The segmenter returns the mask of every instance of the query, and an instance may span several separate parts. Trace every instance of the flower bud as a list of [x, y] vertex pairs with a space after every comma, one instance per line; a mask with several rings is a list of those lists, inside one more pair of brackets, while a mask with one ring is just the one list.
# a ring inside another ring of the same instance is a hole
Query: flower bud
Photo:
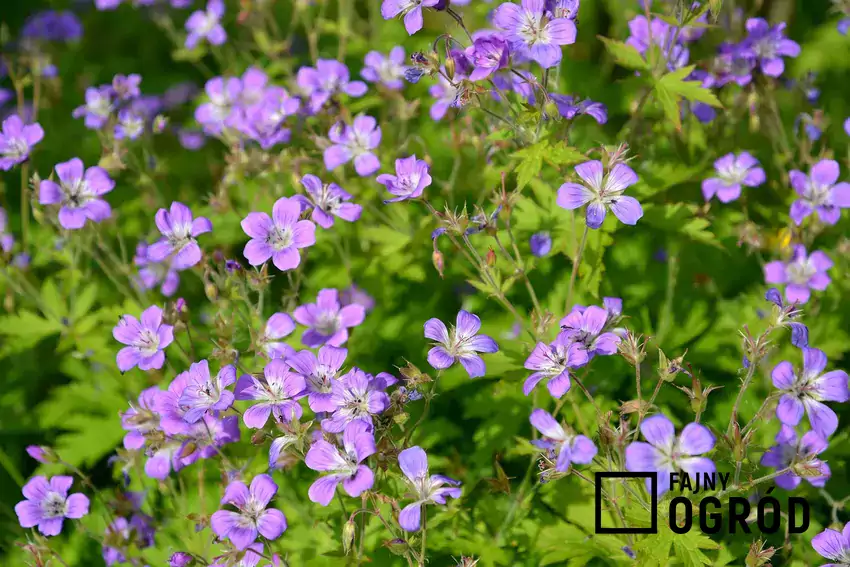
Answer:
[[496, 255], [493, 249], [491, 248], [490, 247], [486, 255], [486, 264], [491, 267], [495, 265], [496, 263]]
[[405, 540], [398, 538], [384, 542], [383, 546], [387, 548], [389, 551], [395, 555], [402, 556], [406, 554], [409, 548], [408, 544]]
[[26, 448], [27, 453], [34, 459], [42, 463], [47, 464], [55, 463], [59, 461], [59, 459], [55, 452], [50, 447], [44, 446], [39, 446], [31, 445]]
[[432, 261], [434, 266], [441, 278], [445, 277], [444, 276], [444, 267], [445, 269], [444, 261], [444, 257], [442, 253], [438, 250], [434, 250], [432, 254]]
[[448, 56], [445, 61], [444, 67], [447, 75], [450, 80], [454, 80], [456, 65], [454, 58], [452, 56]]

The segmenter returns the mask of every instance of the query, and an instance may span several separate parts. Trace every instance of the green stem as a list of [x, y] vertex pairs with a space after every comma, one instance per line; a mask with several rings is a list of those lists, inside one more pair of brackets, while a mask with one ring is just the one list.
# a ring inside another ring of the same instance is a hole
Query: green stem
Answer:
[[586, 244], [589, 231], [589, 227], [586, 223], [579, 246], [574, 259], [570, 280], [565, 309], [565, 312], [569, 313], [573, 303], [574, 288], [578, 270]]

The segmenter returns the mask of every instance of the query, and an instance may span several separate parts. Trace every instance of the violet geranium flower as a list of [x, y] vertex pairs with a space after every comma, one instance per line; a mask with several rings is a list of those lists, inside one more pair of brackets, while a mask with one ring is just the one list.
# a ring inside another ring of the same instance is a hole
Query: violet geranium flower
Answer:
[[420, 446], [414, 446], [400, 452], [398, 456], [399, 465], [412, 491], [414, 502], [404, 507], [401, 511], [398, 518], [399, 524], [405, 531], [414, 532], [420, 530], [422, 507], [428, 504], [446, 505], [446, 497], [459, 498], [461, 494], [460, 482], [443, 475], [428, 475], [427, 453]]
[[101, 128], [106, 124], [113, 109], [112, 94], [112, 89], [111, 85], [106, 85], [99, 87], [90, 87], [86, 89], [85, 96], [85, 104], [76, 108], [72, 113], [73, 118], [84, 117], [84, 123], [86, 128], [96, 130]]
[[19, 116], [13, 114], [4, 120], [0, 132], [0, 170], [7, 171], [16, 165], [27, 160], [33, 146], [43, 139], [44, 132], [39, 123], [25, 124]]
[[728, 154], [715, 161], [714, 166], [718, 176], [706, 179], [702, 183], [702, 192], [707, 202], [715, 195], [723, 203], [728, 203], [740, 198], [743, 184], [748, 187], [755, 187], [764, 183], [766, 178], [764, 170], [759, 166], [759, 162], [753, 156], [746, 152], [742, 152], [737, 155], [733, 153]]
[[372, 487], [374, 482], [374, 473], [362, 462], [377, 451], [371, 426], [359, 420], [350, 424], [345, 430], [342, 437], [343, 451], [323, 439], [319, 439], [312, 444], [305, 457], [305, 464], [312, 470], [332, 473], [317, 479], [309, 488], [308, 495], [312, 502], [327, 506], [333, 498], [337, 485], [342, 482], [344, 491], [350, 496], [356, 497]]
[[367, 85], [361, 81], [350, 81], [349, 69], [344, 63], [329, 59], [319, 59], [316, 63], [316, 67], [300, 67], [297, 73], [296, 82], [300, 90], [309, 100], [309, 108], [312, 113], [318, 113], [328, 100], [336, 94], [343, 93], [353, 97], [359, 97], [367, 93]]
[[543, 68], [550, 68], [559, 64], [562, 57], [561, 46], [574, 43], [576, 39], [577, 29], [573, 20], [566, 18], [549, 18], [545, 16], [546, 6], [545, 0], [522, 0], [521, 7], [508, 1], [502, 4], [493, 12], [493, 24], [504, 32], [505, 39], [511, 44], [511, 51], [538, 62]]
[[[647, 442], [634, 442], [626, 447], [626, 469], [631, 472], [658, 472], [657, 481], [657, 493], [659, 497], [670, 489], [670, 472], [684, 471], [692, 477], [696, 474], [705, 473], [713, 473], [717, 470], [710, 458], [700, 456], [714, 448], [715, 438], [708, 428], [698, 423], [691, 423], [685, 426], [680, 435], [676, 438], [674, 424], [665, 415], [655, 415], [643, 420], [640, 429]], [[647, 491], [651, 490], [651, 479], [646, 479]]]
[[332, 395], [333, 385], [347, 356], [347, 349], [324, 345], [318, 350], [318, 356], [309, 350], [303, 350], [286, 359], [286, 363], [294, 370], [305, 378], [309, 407], [315, 412], [333, 412], [337, 407]]
[[559, 472], [567, 472], [572, 464], [590, 464], [597, 453], [597, 448], [587, 436], [568, 434], [552, 415], [541, 409], [535, 409], [530, 416], [530, 423], [543, 435], [543, 439], [534, 444], [538, 447], [552, 451], [555, 461], [555, 470]]
[[185, 23], [185, 28], [188, 33], [185, 43], [186, 49], [193, 49], [201, 40], [206, 39], [210, 44], [216, 46], [221, 45], [227, 40], [227, 35], [220, 22], [225, 10], [224, 2], [221, 0], [209, 0], [205, 9], [193, 12]]
[[427, 357], [429, 364], [436, 369], [447, 369], [459, 361], [471, 378], [484, 376], [486, 370], [484, 362], [478, 353], [493, 353], [498, 352], [499, 348], [496, 342], [489, 336], [477, 334], [481, 326], [481, 321], [479, 317], [462, 309], [458, 314], [456, 320], [456, 325], [449, 331], [443, 322], [435, 318], [429, 319], [424, 325], [424, 337], [434, 340], [437, 344], [429, 350]]
[[164, 237], [147, 248], [148, 259], [155, 262], [160, 262], [173, 255], [172, 267], [177, 270], [182, 270], [192, 267], [201, 261], [201, 251], [196, 239], [198, 235], [212, 231], [212, 223], [208, 218], [204, 217], [193, 218], [191, 210], [183, 204], [178, 202], [173, 202], [170, 207], [170, 211], [163, 208], [158, 211], [155, 216], [155, 224]]
[[489, 34], [475, 39], [474, 43], [466, 49], [466, 54], [473, 65], [474, 69], [469, 76], [469, 81], [477, 81], [485, 79], [489, 77], [494, 73], [507, 66], [509, 58], [509, 51], [507, 43], [498, 35], [494, 34]]
[[282, 271], [294, 269], [301, 263], [301, 256], [298, 250], [315, 244], [315, 225], [307, 220], [300, 220], [301, 206], [297, 199], [284, 197], [277, 200], [273, 208], [272, 216], [262, 212], [251, 212], [241, 223], [243, 230], [251, 239], [244, 248], [244, 255], [251, 265], [261, 265], [271, 258], [274, 265]]
[[192, 423], [198, 422], [206, 413], [225, 410], [232, 406], [235, 398], [233, 392], [225, 389], [236, 381], [236, 368], [232, 365], [224, 365], [214, 379], [211, 376], [207, 359], [191, 364], [188, 374], [188, 379], [177, 404], [185, 411], [182, 417], [185, 422]]
[[262, 336], [257, 341], [258, 345], [267, 356], [271, 359], [285, 359], [296, 353], [293, 348], [281, 340], [291, 334], [295, 329], [295, 324], [290, 316], [285, 313], [276, 313], [267, 320]]
[[414, 154], [405, 158], [397, 159], [395, 163], [396, 174], [382, 174], [376, 177], [376, 181], [385, 186], [394, 197], [383, 202], [387, 203], [396, 202], [418, 198], [431, 183], [432, 179], [429, 173], [429, 166], [425, 160], [418, 160]]
[[61, 532], [64, 518], [78, 519], [88, 514], [90, 503], [88, 497], [80, 493], [67, 494], [73, 482], [73, 477], [67, 476], [54, 476], [48, 481], [44, 476], [35, 476], [24, 485], [22, 492], [26, 500], [20, 502], [14, 507], [20, 524], [24, 528], [38, 527], [39, 532], [46, 536], [56, 536]]
[[235, 391], [235, 400], [253, 400], [258, 402], [245, 411], [243, 415], [244, 422], [247, 427], [257, 429], [262, 429], [272, 414], [276, 422], [287, 422], [301, 417], [302, 409], [297, 400], [302, 396], [305, 389], [305, 379], [300, 375], [289, 371], [287, 364], [283, 360], [275, 359], [265, 365], [263, 373], [264, 380], [250, 375], [243, 375], [236, 384]]
[[116, 358], [117, 366], [121, 372], [125, 372], [137, 366], [142, 370], [158, 369], [163, 366], [165, 359], [164, 349], [173, 342], [173, 327], [162, 322], [164, 312], [157, 306], [151, 306], [141, 313], [140, 321], [131, 315], [123, 315], [113, 330], [113, 337], [118, 341], [126, 346], [120, 350]]
[[440, 4], [440, 0], [383, 0], [381, 7], [381, 11], [382, 17], [386, 20], [392, 19], [400, 15], [403, 16], [405, 28], [409, 35], [413, 35], [423, 27], [423, 16], [422, 11], [423, 7], [432, 8], [436, 7]]
[[159, 285], [161, 293], [167, 297], [172, 296], [176, 291], [179, 285], [180, 279], [177, 271], [174, 269], [171, 261], [157, 262], [150, 260], [147, 254], [148, 246], [145, 242], [140, 242], [137, 246], [133, 262], [139, 269], [137, 276], [134, 280], [135, 285], [142, 290], [149, 290]]
[[532, 254], [537, 257], [545, 257], [551, 251], [552, 243], [551, 237], [548, 232], [542, 231], [544, 232], [539, 232], [532, 235], [529, 240], [529, 244]]
[[595, 160], [576, 165], [575, 170], [585, 184], [565, 183], [558, 189], [557, 204], [561, 207], [572, 211], [587, 204], [586, 219], [588, 228], [597, 229], [603, 224], [608, 208], [623, 224], [634, 225], [643, 215], [642, 207], [635, 198], [623, 195], [624, 190], [638, 181], [638, 175], [626, 164], [618, 163], [604, 176], [602, 161]]
[[850, 565], [850, 522], [848, 522], [841, 532], [831, 529], [827, 529], [813, 537], [812, 542], [813, 548], [822, 556], [831, 561], [831, 564], [820, 566], [823, 567], [839, 567]]
[[744, 41], [745, 48], [752, 56], [758, 60], [761, 69], [764, 74], [773, 77], [779, 77], [784, 71], [784, 61], [781, 57], [797, 57], [801, 50], [799, 44], [784, 37], [784, 31], [786, 24], [783, 22], [771, 27], [766, 20], [759, 18], [749, 18], [746, 23], [746, 28], [749, 35]]
[[801, 196], [791, 205], [790, 216], [797, 226], [801, 225], [804, 219], [816, 211], [820, 219], [824, 224], [833, 225], [838, 222], [840, 215], [840, 209], [850, 207], [850, 184], [844, 182], [836, 183], [840, 173], [839, 163], [834, 160], [822, 160], [813, 165], [808, 176], [798, 170], [792, 170], [789, 174], [792, 187]]
[[793, 427], [799, 424], [804, 414], [807, 414], [813, 430], [823, 437], [828, 438], [837, 429], [838, 419], [834, 411], [824, 404], [823, 401], [845, 402], [850, 400], [850, 390], [848, 390], [848, 374], [842, 370], [835, 370], [824, 373], [828, 361], [826, 355], [821, 350], [807, 347], [801, 349], [803, 354], [803, 363], [802, 370], [797, 372], [789, 361], [782, 361], [774, 367], [771, 376], [774, 385], [782, 394], [776, 409], [777, 418], [784, 424]]
[[231, 482], [226, 489], [220, 504], [231, 504], [239, 511], [222, 510], [216, 511], [209, 520], [213, 531], [220, 539], [228, 538], [239, 551], [245, 549], [255, 542], [259, 534], [269, 540], [276, 540], [287, 528], [286, 518], [280, 510], [267, 508], [270, 501], [276, 495], [278, 487], [268, 474], [260, 474], [252, 480], [250, 488], [238, 480]]
[[[760, 464], [778, 470], [783, 470], [795, 464], [802, 466], [809, 473], [804, 477], [812, 486], [823, 487], [831, 475], [831, 471], [827, 463], [818, 459], [817, 455], [826, 450], [828, 446], [827, 440], [814, 431], [809, 431], [799, 440], [794, 429], [784, 424], [775, 439], [777, 444], [773, 446], [763, 454]], [[801, 483], [801, 477], [792, 470], [776, 478], [774, 482], [779, 486], [787, 490], [793, 490]]]
[[372, 83], [382, 84], [389, 89], [394, 90], [400, 90], [403, 86], [406, 67], [405, 64], [405, 51], [403, 47], [399, 46], [394, 46], [387, 56], [374, 50], [366, 54], [364, 61], [364, 66], [361, 72], [361, 76], [366, 80]]
[[358, 304], [352, 304], [341, 307], [339, 300], [338, 291], [334, 289], [324, 289], [319, 291], [316, 303], [302, 305], [296, 308], [293, 314], [294, 318], [298, 323], [310, 327], [302, 334], [302, 342], [307, 346], [313, 348], [326, 344], [339, 347], [348, 340], [349, 333], [347, 329], [359, 326], [365, 318], [365, 310], [363, 306]]
[[115, 184], [103, 168], [96, 166], [85, 169], [82, 161], [77, 157], [65, 162], [57, 164], [55, 170], [59, 179], [59, 183], [46, 179], [41, 181], [39, 187], [39, 203], [45, 205], [60, 205], [58, 217], [60, 225], [64, 228], [70, 230], [82, 228], [88, 220], [99, 222], [111, 217], [111, 207], [101, 197], [112, 190]]
[[335, 183], [323, 183], [316, 175], [306, 174], [299, 180], [309, 195], [309, 200], [301, 196], [296, 196], [296, 200], [300, 197], [313, 209], [311, 217], [314, 222], [325, 229], [330, 228], [334, 223], [334, 216], [353, 223], [360, 218], [363, 206], [348, 202], [354, 198]]
[[571, 385], [569, 369], [582, 366], [588, 362], [589, 358], [588, 353], [582, 344], [575, 342], [560, 334], [550, 345], [539, 341], [525, 362], [525, 368], [536, 371], [527, 378], [523, 386], [523, 392], [527, 397], [542, 379], [548, 379], [547, 388], [553, 397], [559, 398], [569, 391]]
[[373, 175], [380, 167], [380, 163], [377, 157], [373, 152], [378, 146], [381, 140], [382, 132], [374, 117], [359, 114], [350, 125], [339, 122], [332, 126], [329, 132], [329, 138], [332, 144], [324, 152], [324, 162], [328, 171], [333, 170], [353, 159], [356, 173], [362, 177]]
[[[611, 355], [617, 352], [617, 348], [622, 338], [610, 331], [604, 330], [612, 314], [609, 310], [598, 306], [591, 306], [587, 307], [575, 306], [570, 313], [560, 321], [561, 331], [559, 338], [565, 344], [571, 342], [576, 343], [582, 351], [586, 353], [588, 360], [597, 355]], [[613, 316], [619, 314], [614, 312]]]
[[764, 266], [765, 282], [772, 284], [786, 284], [785, 296], [789, 303], [795, 303], [804, 304], [810, 299], [811, 289], [824, 291], [831, 281], [826, 272], [833, 266], [833, 262], [824, 252], [816, 251], [807, 256], [804, 245], [795, 245], [793, 256], [789, 262], [773, 261], [768, 263]]
[[124, 449], [135, 450], [142, 448], [146, 442], [145, 435], [159, 429], [160, 417], [155, 410], [158, 397], [161, 391], [156, 385], [144, 390], [139, 394], [137, 404], [131, 404], [130, 408], [121, 414], [122, 428], [127, 431], [123, 440]]
[[358, 368], [353, 368], [339, 379], [331, 383], [331, 402], [336, 409], [330, 418], [322, 420], [321, 425], [323, 430], [333, 433], [339, 433], [343, 431], [352, 423], [359, 421], [372, 425], [372, 416], [379, 414], [386, 410], [390, 404], [389, 396], [382, 390], [388, 385], [382, 378], [374, 379]]

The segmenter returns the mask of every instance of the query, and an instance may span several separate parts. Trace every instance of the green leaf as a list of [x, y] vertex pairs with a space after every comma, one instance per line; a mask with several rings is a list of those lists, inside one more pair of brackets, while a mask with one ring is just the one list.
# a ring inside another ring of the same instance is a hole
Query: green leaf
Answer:
[[678, 98], [668, 90], [666, 86], [659, 82], [655, 86], [656, 98], [661, 105], [665, 115], [673, 123], [677, 130], [681, 130], [681, 118], [678, 103]]
[[722, 249], [722, 246], [715, 235], [709, 230], [710, 222], [705, 218], [696, 216], [697, 206], [684, 203], [672, 203], [674, 204], [656, 205], [649, 204], [644, 207], [644, 214], [642, 221], [658, 228], [672, 232], [682, 234], [695, 241]]
[[650, 66], [637, 49], [620, 41], [598, 36], [600, 40], [604, 43], [606, 49], [612, 56], [618, 64], [629, 69], [649, 71]]
[[680, 560], [685, 567], [701, 567], [712, 564], [712, 561], [700, 550], [705, 549], [713, 550], [718, 548], [718, 545], [707, 537], [695, 531], [690, 531], [673, 538], [673, 542], [676, 557]]
[[511, 156], [521, 159], [515, 170], [517, 178], [517, 189], [522, 189], [528, 184], [531, 179], [539, 174], [542, 168], [544, 156], [550, 149], [548, 141], [544, 140], [533, 145], [518, 151]]
[[710, 89], [703, 87], [699, 81], [691, 81], [685, 80], [691, 73], [694, 69], [694, 66], [688, 66], [664, 75], [659, 81], [667, 90], [688, 100], [707, 104], [714, 107], [722, 107], [721, 103]]

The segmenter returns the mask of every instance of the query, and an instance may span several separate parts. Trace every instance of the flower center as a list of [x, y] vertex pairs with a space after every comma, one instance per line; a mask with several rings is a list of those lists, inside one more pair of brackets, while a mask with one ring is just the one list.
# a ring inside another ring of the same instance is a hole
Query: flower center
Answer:
[[65, 515], [66, 507], [66, 498], [55, 492], [49, 492], [41, 503], [42, 512], [45, 518], [53, 518], [62, 517]]
[[816, 273], [815, 267], [807, 260], [792, 263], [787, 266], [786, 275], [791, 283], [799, 285], [806, 285], [809, 281]]
[[517, 31], [518, 35], [523, 38], [526, 44], [532, 46], [538, 43], [545, 44], [549, 44], [549, 39], [542, 24], [542, 15], [530, 12], [524, 12], [524, 20], [519, 27]]
[[314, 373], [308, 377], [311, 387], [314, 392], [321, 393], [327, 393], [331, 392], [331, 380], [334, 374], [329, 368], [323, 365], [319, 365]]
[[805, 198], [812, 207], [817, 207], [827, 205], [829, 200], [831, 186], [820, 184], [810, 180], [806, 185]]
[[743, 182], [747, 174], [747, 170], [733, 165], [719, 172], [719, 176], [726, 186], [737, 185]]
[[144, 356], [152, 356], [159, 350], [159, 337], [155, 332], [149, 329], [142, 329], [134, 345]]
[[61, 187], [63, 191], [64, 196], [62, 204], [70, 208], [79, 208], [84, 206], [95, 197], [84, 179], [80, 178], [69, 184], [61, 183]]
[[275, 226], [269, 233], [267, 239], [268, 244], [276, 251], [280, 251], [288, 248], [292, 245], [293, 237], [291, 229], [287, 227], [279, 227]]
[[326, 336], [330, 336], [336, 333], [339, 328], [339, 318], [337, 314], [325, 312], [319, 315], [314, 328], [319, 333]]
[[29, 146], [24, 138], [11, 138], [7, 143], [3, 149], [2, 153], [7, 156], [13, 159], [21, 159], [28, 155], [29, 151]]

